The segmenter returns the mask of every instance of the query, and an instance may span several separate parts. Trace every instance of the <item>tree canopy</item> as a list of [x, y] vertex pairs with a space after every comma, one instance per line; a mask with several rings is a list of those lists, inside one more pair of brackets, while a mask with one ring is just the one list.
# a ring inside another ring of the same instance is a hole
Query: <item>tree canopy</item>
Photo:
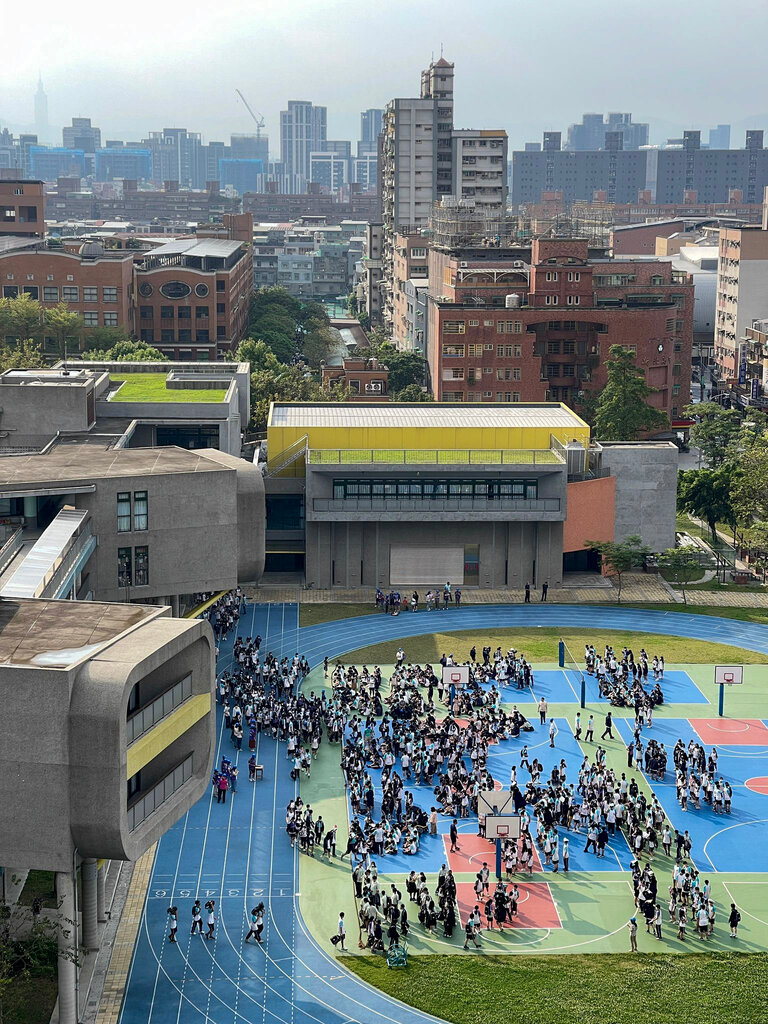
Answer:
[[124, 339], [119, 341], [110, 348], [106, 349], [89, 351], [83, 355], [83, 359], [95, 361], [140, 362], [149, 361], [165, 361], [166, 358], [161, 351], [146, 342]]
[[646, 384], [643, 373], [636, 366], [636, 357], [633, 350], [614, 344], [610, 349], [610, 358], [606, 361], [607, 381], [598, 399], [595, 420], [595, 432], [598, 440], [613, 441], [635, 441], [643, 432], [663, 428], [668, 422], [666, 414], [648, 404], [647, 399], [656, 390]]
[[690, 431], [691, 443], [701, 451], [703, 460], [709, 468], [716, 468], [724, 463], [738, 460], [744, 452], [765, 442], [768, 417], [760, 411], [750, 410], [747, 416], [740, 410], [723, 408], [719, 403], [708, 402], [687, 406], [684, 413], [697, 421]]
[[678, 508], [706, 521], [711, 532], [713, 540], [717, 538], [716, 525], [719, 521], [732, 527], [736, 525], [736, 518], [732, 496], [737, 471], [731, 466], [725, 465], [716, 470], [705, 469], [684, 471], [678, 475]]

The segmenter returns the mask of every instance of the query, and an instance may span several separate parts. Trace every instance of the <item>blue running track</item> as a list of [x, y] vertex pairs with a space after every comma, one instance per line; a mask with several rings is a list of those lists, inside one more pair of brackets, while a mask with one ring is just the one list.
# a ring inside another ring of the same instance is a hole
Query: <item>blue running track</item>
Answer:
[[[292, 851], [284, 830], [284, 809], [294, 793], [283, 746], [261, 735], [256, 759], [264, 765], [264, 781], [251, 786], [247, 780], [247, 749], [238, 754], [241, 769], [237, 797], [219, 806], [210, 791], [159, 842], [122, 1008], [121, 1024], [336, 1024], [422, 1024], [437, 1020], [378, 992], [341, 967], [333, 955], [316, 944], [303, 923], [298, 900], [298, 852]], [[641, 630], [730, 644], [768, 653], [768, 630], [759, 625], [707, 616], [619, 608], [534, 605], [469, 607], [441, 612], [367, 616], [299, 628], [297, 605], [249, 606], [239, 625], [240, 635], [263, 635], [262, 649], [280, 655], [305, 654], [312, 666], [366, 644], [438, 631], [546, 626], [592, 629]], [[217, 920], [215, 942], [190, 933], [191, 907], [195, 898], [216, 900]], [[261, 899], [268, 906], [263, 947], [243, 943], [249, 911]], [[167, 942], [167, 907], [173, 902], [179, 907], [179, 944]], [[235, 756], [219, 714], [217, 764], [223, 752]], [[233, 635], [220, 645], [219, 672], [231, 667]], [[335, 931], [335, 915], [329, 907], [328, 935]]]

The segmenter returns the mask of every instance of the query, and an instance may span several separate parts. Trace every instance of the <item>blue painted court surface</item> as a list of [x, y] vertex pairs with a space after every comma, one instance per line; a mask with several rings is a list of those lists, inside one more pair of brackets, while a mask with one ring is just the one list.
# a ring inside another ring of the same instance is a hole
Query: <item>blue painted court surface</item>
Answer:
[[[370, 988], [340, 966], [330, 947], [322, 948], [310, 936], [301, 916], [298, 898], [298, 852], [292, 851], [284, 831], [284, 809], [294, 792], [283, 747], [262, 734], [256, 756], [264, 766], [264, 781], [250, 786], [245, 768], [249, 751], [239, 752], [241, 770], [237, 798], [219, 806], [210, 791], [159, 842], [122, 1010], [121, 1024], [275, 1024], [412, 1024], [435, 1020]], [[282, 654], [304, 653], [312, 666], [368, 643], [450, 629], [489, 631], [504, 627], [559, 626], [582, 629], [642, 630], [733, 644], [768, 653], [768, 630], [761, 626], [710, 617], [616, 608], [555, 606], [471, 606], [436, 617], [424, 615], [380, 616], [341, 620], [300, 629], [296, 605], [249, 606], [239, 625], [240, 635], [263, 635], [263, 649]], [[680, 812], [670, 772], [663, 784], [652, 784], [675, 826], [691, 831], [697, 851], [717, 870], [764, 870], [768, 837], [764, 796], [744, 788], [749, 777], [768, 775], [768, 749], [743, 747], [732, 741], [721, 752], [720, 767], [734, 787], [734, 814], [717, 820], [711, 810]], [[544, 776], [563, 755], [575, 766], [582, 756], [571, 732], [572, 714], [568, 721], [558, 718], [557, 748], [552, 750], [536, 718], [536, 732], [492, 748], [489, 761], [494, 777], [506, 787], [523, 741], [544, 765]], [[532, 695], [505, 689], [504, 701], [526, 704], [544, 694], [551, 703], [571, 703], [576, 712], [579, 679], [571, 671], [537, 672]], [[628, 866], [629, 852], [623, 839], [613, 841], [610, 855], [600, 862], [571, 837], [571, 870], [614, 870]], [[702, 719], [717, 714], [686, 673], [666, 673], [664, 688], [670, 703], [702, 704]], [[217, 900], [216, 941], [190, 935], [191, 907], [195, 898]], [[696, 733], [686, 719], [656, 719], [651, 733], [672, 748], [679, 735], [685, 740]], [[243, 943], [249, 910], [262, 899], [267, 906], [263, 947]], [[443, 837], [425, 838], [425, 870], [435, 871], [444, 858]], [[167, 942], [167, 908], [172, 902], [179, 907], [179, 942], [175, 947]], [[219, 671], [231, 667], [233, 636], [220, 645]], [[409, 872], [413, 858], [390, 858], [383, 871]], [[218, 763], [222, 751], [236, 756], [219, 718]], [[629, 739], [629, 723], [616, 721], [623, 738]], [[335, 928], [334, 908], [329, 908], [329, 935]], [[426, 804], [432, 790], [421, 786]], [[441, 832], [447, 831], [448, 819], [441, 820]], [[597, 718], [596, 740], [603, 727]], [[461, 827], [475, 828], [470, 818]], [[535, 719], [532, 705], [524, 712]]]

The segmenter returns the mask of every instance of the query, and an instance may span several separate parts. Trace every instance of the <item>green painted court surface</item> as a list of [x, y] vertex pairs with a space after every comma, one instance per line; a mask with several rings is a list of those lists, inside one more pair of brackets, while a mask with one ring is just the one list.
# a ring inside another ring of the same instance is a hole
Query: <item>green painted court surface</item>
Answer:
[[[718, 916], [713, 938], [701, 942], [689, 924], [687, 941], [681, 943], [666, 911], [674, 861], [658, 852], [652, 861], [664, 916], [661, 942], [647, 933], [640, 919], [638, 941], [641, 952], [683, 953], [768, 951], [768, 733], [768, 666], [746, 662], [766, 657], [697, 641], [626, 633], [595, 630], [593, 635], [569, 633], [569, 650], [582, 653], [585, 642], [627, 644], [667, 656], [664, 686], [665, 704], [655, 710], [653, 724], [643, 735], [664, 742], [670, 754], [677, 737], [719, 748], [719, 771], [733, 786], [732, 815], [716, 815], [710, 807], [682, 812], [676, 800], [671, 757], [663, 783], [650, 782], [643, 773], [627, 770], [626, 744], [632, 736], [633, 709], [613, 708], [615, 739], [603, 741], [609, 767], [635, 778], [649, 797], [653, 788], [673, 825], [691, 832], [693, 862], [710, 882]], [[519, 920], [502, 934], [484, 929], [480, 954], [581, 954], [626, 952], [629, 946], [626, 922], [635, 911], [629, 864], [631, 854], [624, 838], [612, 839], [604, 861], [583, 852], [586, 834], [559, 829], [560, 837], [570, 836], [571, 868], [567, 875], [538, 865], [532, 876], [521, 872], [505, 880], [518, 883], [521, 893]], [[523, 742], [543, 761], [545, 780], [552, 764], [566, 758], [569, 782], [577, 780], [579, 762], [597, 746], [574, 740], [572, 725], [578, 707], [579, 673], [557, 668], [555, 638], [540, 635], [529, 640], [539, 658], [549, 648], [551, 657], [535, 661], [534, 693], [505, 689], [502, 698], [507, 711], [516, 703], [536, 730], [492, 748], [488, 768], [505, 788]], [[461, 854], [450, 857], [442, 837], [425, 837], [417, 857], [376, 857], [382, 891], [393, 881], [405, 893], [405, 876], [411, 868], [425, 871], [432, 892], [441, 862], [453, 868], [461, 905], [475, 905], [471, 887], [484, 859], [494, 873], [494, 847], [477, 836], [477, 816], [460, 821]], [[348, 860], [327, 861], [300, 856], [301, 911], [316, 940], [326, 943], [333, 914], [344, 908], [352, 940], [357, 920]], [[301, 781], [301, 795], [328, 826], [339, 825], [337, 851], [345, 850], [349, 816], [337, 746], [322, 745], [310, 779]], [[513, 640], [529, 630], [497, 630], [498, 636], [471, 631], [410, 637], [402, 641], [408, 661], [438, 660], [441, 651], [451, 650], [459, 662], [467, 657], [470, 645], [514, 646], [525, 653], [526, 645]], [[425, 933], [411, 903], [409, 949], [416, 954], [457, 954], [465, 958], [461, 928], [450, 939]], [[728, 663], [746, 663], [744, 685], [725, 693], [725, 719], [718, 719], [713, 664], [701, 662], [714, 654], [713, 663], [728, 654]], [[343, 656], [344, 663], [380, 665], [386, 679], [400, 641], [396, 639]], [[609, 705], [598, 697], [593, 680], [588, 680], [588, 701], [581, 720], [594, 713], [598, 741]], [[544, 693], [558, 728], [554, 750], [549, 747], [547, 728], [539, 725], [535, 702]], [[737, 941], [730, 939], [727, 918], [731, 902], [738, 904], [742, 917]], [[304, 683], [305, 692], [325, 687], [322, 668], [315, 668]], [[429, 810], [431, 789], [409, 785], [417, 804]], [[686, 663], [670, 663], [668, 652], [678, 650], [693, 660]], [[440, 830], [447, 833], [449, 820], [441, 816]]]

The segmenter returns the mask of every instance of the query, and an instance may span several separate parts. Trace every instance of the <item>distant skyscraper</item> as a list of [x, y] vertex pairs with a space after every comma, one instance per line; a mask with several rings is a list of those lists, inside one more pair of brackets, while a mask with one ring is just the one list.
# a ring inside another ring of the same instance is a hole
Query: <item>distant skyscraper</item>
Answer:
[[73, 118], [71, 126], [64, 126], [62, 130], [63, 147], [73, 149], [81, 149], [87, 153], [93, 153], [101, 147], [101, 129], [92, 126], [90, 118]]
[[34, 112], [35, 126], [38, 136], [42, 139], [47, 138], [49, 125], [48, 116], [48, 103], [41, 76], [39, 76], [37, 90], [34, 96]]
[[610, 112], [605, 118], [602, 114], [592, 113], [584, 113], [581, 123], [568, 126], [567, 139], [564, 148], [571, 151], [597, 151], [606, 149], [605, 138], [607, 132], [622, 132], [622, 149], [627, 150], [636, 150], [640, 147], [648, 144], [649, 126], [645, 123], [633, 123], [631, 113]]
[[288, 177], [292, 193], [303, 192], [310, 177], [310, 153], [324, 151], [324, 144], [327, 138], [327, 108], [323, 106], [315, 106], [309, 101], [289, 101], [287, 110], [280, 113], [280, 128], [281, 162]]
[[720, 124], [709, 130], [709, 149], [730, 149], [730, 125], [726, 124]]
[[[383, 109], [377, 108], [371, 108], [361, 113], [361, 125], [360, 138], [361, 142], [375, 145], [382, 128]], [[375, 148], [372, 150], [367, 150], [367, 152], [375, 152]]]

